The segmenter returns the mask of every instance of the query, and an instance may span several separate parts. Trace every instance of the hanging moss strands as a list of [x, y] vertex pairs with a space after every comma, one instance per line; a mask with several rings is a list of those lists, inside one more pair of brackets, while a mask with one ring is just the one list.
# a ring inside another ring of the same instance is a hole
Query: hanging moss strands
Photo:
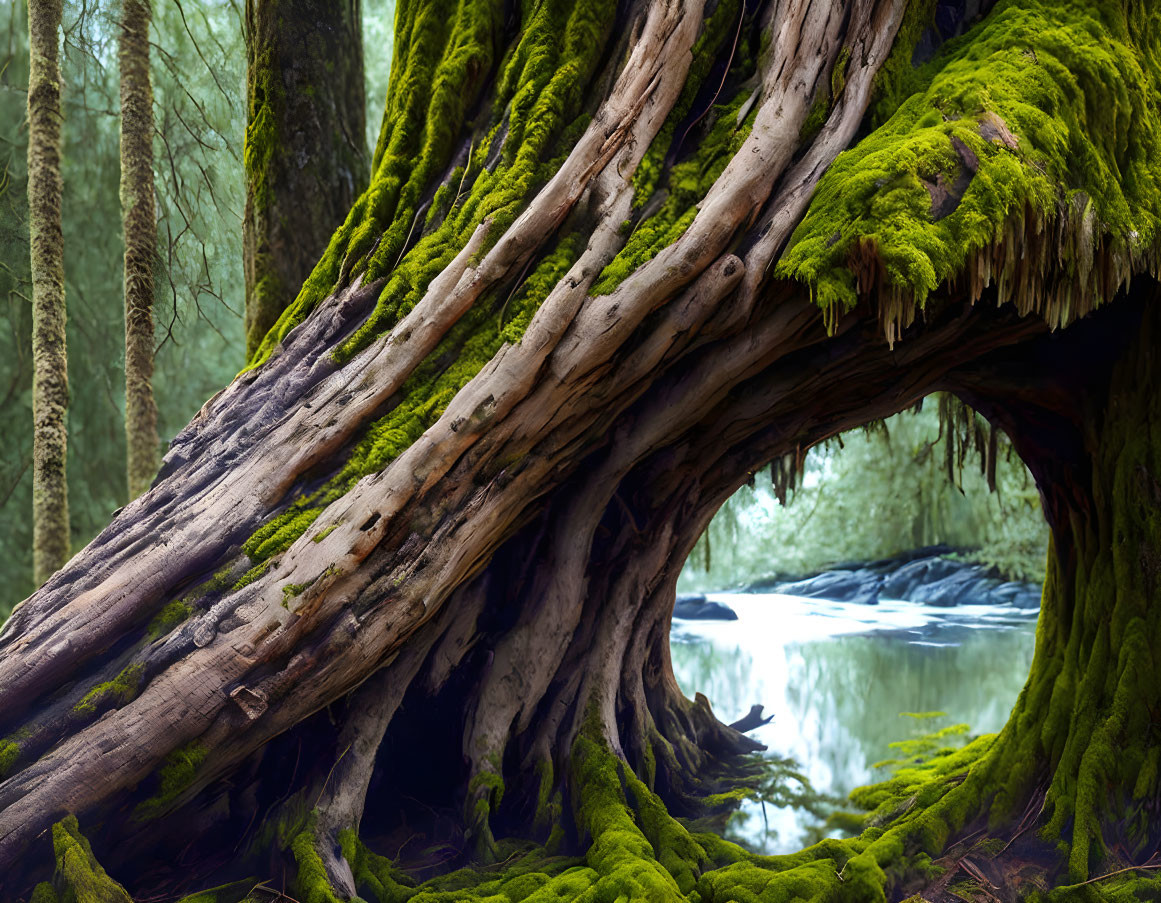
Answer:
[[861, 291], [877, 293], [885, 329], [891, 341], [913, 320], [930, 292], [949, 279], [964, 279], [974, 300], [990, 285], [996, 285], [999, 303], [1013, 301], [1022, 312], [1035, 312], [1057, 328], [1111, 299], [1133, 271], [1157, 272], [1161, 179], [1154, 162], [1161, 151], [1161, 118], [1147, 100], [1161, 91], [1160, 13], [1147, 3], [1005, 1], [970, 33], [950, 43], [908, 83], [923, 82], [879, 129], [839, 157], [821, 180], [816, 196], [778, 266], [778, 275], [808, 283], [818, 306], [848, 311]]

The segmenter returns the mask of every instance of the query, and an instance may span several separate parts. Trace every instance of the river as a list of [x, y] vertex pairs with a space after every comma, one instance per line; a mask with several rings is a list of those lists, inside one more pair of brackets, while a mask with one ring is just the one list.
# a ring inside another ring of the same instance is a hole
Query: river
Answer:
[[[887, 744], [955, 723], [967, 723], [974, 735], [1001, 729], [1028, 673], [1032, 657], [1037, 612], [977, 604], [942, 609], [909, 602], [884, 602], [871, 606], [771, 594], [715, 593], [706, 597], [726, 603], [738, 613], [738, 621], [673, 621], [671, 643], [674, 671], [685, 694], [704, 693], [719, 718], [730, 723], [748, 712], [752, 703], [762, 703], [775, 720], [748, 734], [766, 745], [771, 755], [794, 757], [817, 790], [844, 797], [854, 787], [882, 779], [884, 772], [871, 766], [893, 755]], [[804, 813], [747, 802], [729, 834], [756, 850], [773, 854], [798, 850], [812, 817]], [[946, 712], [946, 718], [917, 720], [902, 713]]]

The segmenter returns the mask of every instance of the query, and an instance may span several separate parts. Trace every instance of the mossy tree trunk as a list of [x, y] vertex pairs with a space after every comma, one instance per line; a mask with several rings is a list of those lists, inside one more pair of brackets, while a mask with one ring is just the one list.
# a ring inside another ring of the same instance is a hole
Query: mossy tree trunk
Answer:
[[297, 292], [368, 181], [368, 153], [365, 136], [365, 97], [360, 0], [246, 0], [247, 88], [247, 124], [244, 155], [246, 199], [243, 227], [246, 347], [249, 358]]
[[[129, 505], [75, 562], [17, 609], [0, 639], [0, 865], [25, 886], [52, 868], [44, 832], [54, 824], [59, 886], [97, 875], [93, 856], [142, 898], [239, 880], [218, 899], [241, 899], [257, 878], [280, 883], [300, 901], [407, 898], [401, 864], [422, 877], [466, 863], [471, 869], [431, 880], [458, 899], [883, 899], [931, 876], [930, 859], [991, 810], [1002, 833], [1045, 775], [1057, 774], [1044, 828], [1080, 876], [1115, 803], [1092, 805], [1094, 783], [1126, 791], [1127, 769], [1156, 755], [1151, 734], [1130, 763], [1110, 763], [1102, 737], [1136, 725], [1107, 686], [1146, 674], [1128, 612], [1145, 604], [1129, 582], [1115, 632], [1082, 622], [1121, 609], [1120, 578], [1103, 579], [1102, 524], [1139, 530], [1103, 455], [1120, 453], [1110, 434], [1147, 420], [1145, 393], [1108, 418], [1108, 384], [1066, 366], [1086, 342], [1125, 368], [1146, 367], [1147, 355], [1126, 353], [1147, 288], [1133, 273], [1154, 268], [1157, 206], [1147, 195], [1161, 124], [1148, 118], [1160, 28], [1144, 4], [1059, 4], [1006, 2], [921, 74], [909, 68], [934, 6], [891, 1], [750, 3], [432, 2], [400, 6], [389, 102], [370, 181], [291, 306], [259, 346], [252, 365], [175, 439], [153, 489]], [[706, 832], [754, 776], [750, 742], [679, 691], [669, 661], [668, 630], [678, 570], [715, 509], [765, 462], [789, 473], [804, 449], [844, 429], [896, 412], [939, 388], [958, 391], [1011, 431], [1048, 497], [1057, 553], [1032, 681], [1006, 733], [879, 790], [881, 810], [867, 833], [779, 859], [754, 857]], [[1134, 126], [1118, 143], [1078, 128], [1076, 72], [1115, 89]], [[1074, 423], [1067, 468], [1053, 466], [1052, 417], [1021, 414], [1031, 388], [1071, 372], [1079, 394], [1048, 396]], [[1117, 204], [1067, 180], [1097, 165], [1128, 173]], [[1079, 713], [1035, 734], [1045, 681], [1056, 681], [1058, 703]], [[1054, 104], [1074, 130], [1063, 144], [1041, 113]], [[1103, 303], [1108, 309], [1046, 336]], [[1107, 668], [1115, 651], [1133, 668]]]
[[[1061, 882], [1080, 881], [1117, 868], [1151, 861], [1161, 843], [1158, 716], [1161, 711], [1156, 659], [1161, 648], [1158, 595], [1161, 590], [1161, 451], [1156, 430], [1161, 418], [1161, 372], [1156, 352], [1161, 336], [1161, 297], [1150, 279], [1118, 306], [1092, 316], [1084, 334], [1073, 329], [1040, 341], [1023, 355], [1000, 354], [969, 367], [954, 380], [955, 390], [1007, 430], [1041, 486], [1052, 533], [1035, 658], [1029, 680], [993, 750], [967, 781], [966, 794], [991, 799], [991, 823], [1015, 817], [1032, 796], [1042, 812], [1026, 842], [1057, 845], [1066, 856]], [[1137, 876], [1133, 886], [1118, 889], [1127, 899], [1150, 883]], [[1026, 366], [1030, 355], [1039, 363], [1034, 372]]]
[[33, 530], [34, 579], [40, 585], [68, 560], [70, 544], [66, 470], [68, 393], [61, 200], [62, 196], [61, 167], [62, 82], [59, 61], [59, 46], [62, 9], [60, 0], [29, 0], [30, 60], [28, 102], [29, 131], [28, 156], [29, 217], [33, 298]]
[[121, 133], [121, 176], [120, 189], [125, 250], [124, 267], [125, 323], [125, 381], [128, 494], [131, 500], [147, 490], [158, 468], [160, 442], [157, 430], [157, 409], [152, 390], [154, 350], [153, 308], [156, 237], [153, 172], [153, 121], [149, 31], [151, 16], [151, 0], [122, 0], [118, 51], [120, 71]]

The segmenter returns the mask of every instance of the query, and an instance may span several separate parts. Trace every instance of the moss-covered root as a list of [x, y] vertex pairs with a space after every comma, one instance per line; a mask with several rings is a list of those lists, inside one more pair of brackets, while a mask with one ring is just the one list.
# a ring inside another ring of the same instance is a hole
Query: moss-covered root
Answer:
[[337, 895], [327, 876], [323, 861], [315, 845], [314, 832], [309, 828], [294, 836], [289, 847], [297, 865], [296, 890], [296, 898], [303, 903], [342, 903], [342, 898]]
[[[857, 838], [825, 841], [791, 856], [759, 856], [671, 816], [662, 801], [596, 731], [586, 731], [574, 742], [569, 757], [572, 830], [584, 853], [576, 859], [558, 855], [553, 849], [497, 839], [497, 863], [460, 869], [415, 887], [387, 860], [369, 851], [351, 831], [339, 837], [345, 858], [353, 864], [359, 893], [382, 903], [543, 903], [583, 899], [586, 903], [756, 901], [771, 903], [848, 901], [862, 903], [887, 900], [887, 891], [931, 879], [938, 871], [929, 857], [945, 845], [951, 830], [976, 812], [980, 795], [964, 778], [964, 773], [989, 753], [993, 738], [983, 738], [961, 750], [943, 750], [921, 765], [902, 770], [889, 783], [864, 790], [865, 804], [875, 807], [874, 826]], [[291, 845], [299, 868], [296, 886], [302, 900], [329, 903], [334, 899], [310, 832], [302, 832]]]
[[57, 867], [56, 884], [60, 891], [59, 897], [45, 885], [39, 885], [33, 899], [46, 901], [59, 899], [63, 903], [132, 903], [132, 899], [126, 890], [108, 875], [95, 858], [88, 840], [82, 834], [75, 816], [70, 815], [53, 826], [53, 843]]

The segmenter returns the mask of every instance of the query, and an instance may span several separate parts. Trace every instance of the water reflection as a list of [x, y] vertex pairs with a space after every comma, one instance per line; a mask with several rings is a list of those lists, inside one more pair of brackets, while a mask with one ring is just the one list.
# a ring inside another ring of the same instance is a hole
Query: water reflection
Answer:
[[[946, 723], [967, 722], [975, 734], [1000, 730], [1030, 670], [1036, 614], [989, 606], [963, 606], [951, 610], [902, 602], [863, 606], [778, 595], [713, 595], [736, 610], [740, 618], [733, 622], [675, 621], [671, 635], [674, 670], [684, 691], [705, 693], [721, 720], [731, 721], [746, 713], [752, 703], [761, 702], [775, 721], [751, 733], [774, 754], [795, 757], [817, 789], [840, 795], [879, 777], [870, 766], [892, 755], [888, 744], [932, 729], [899, 713], [940, 710], [949, 714]], [[759, 803], [748, 807], [737, 830], [751, 845], [769, 852], [787, 852], [799, 848], [806, 825], [800, 814], [784, 811], [762, 813]]]

